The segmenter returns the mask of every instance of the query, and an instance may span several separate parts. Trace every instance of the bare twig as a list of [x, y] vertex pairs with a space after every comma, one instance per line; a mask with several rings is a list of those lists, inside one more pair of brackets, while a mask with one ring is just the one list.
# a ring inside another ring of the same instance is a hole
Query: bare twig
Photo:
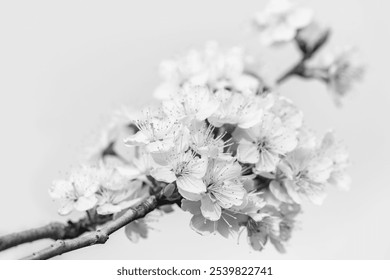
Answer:
[[308, 69], [305, 67], [305, 63], [317, 53], [325, 44], [328, 40], [330, 35], [330, 30], [328, 29], [322, 33], [312, 45], [308, 44], [305, 40], [300, 39], [300, 37], [296, 36], [295, 40], [302, 54], [301, 58], [293, 67], [288, 70], [277, 79], [275, 83], [279, 85], [289, 78], [293, 76], [298, 76], [304, 78], [318, 78], [313, 73], [309, 73]]
[[137, 207], [128, 209], [123, 215], [116, 219], [107, 223], [106, 225], [99, 229], [69, 240], [58, 240], [50, 246], [44, 249], [26, 257], [23, 259], [47, 259], [72, 251], [97, 244], [104, 244], [108, 239], [111, 234], [133, 221], [143, 217], [158, 207], [158, 200], [156, 196], [150, 196], [149, 198], [139, 205]]

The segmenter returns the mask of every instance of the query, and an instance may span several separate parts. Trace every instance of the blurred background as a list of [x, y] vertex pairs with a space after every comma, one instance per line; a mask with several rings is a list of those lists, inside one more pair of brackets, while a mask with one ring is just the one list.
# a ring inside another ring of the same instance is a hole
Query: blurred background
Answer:
[[[151, 101], [154, 88], [159, 84], [158, 67], [160, 61], [192, 48], [201, 48], [208, 40], [217, 40], [224, 47], [245, 44], [253, 45], [257, 39], [247, 29], [248, 22], [253, 13], [263, 8], [267, 1], [235, 1], [213, 0], [182, 1], [176, 0], [154, 1], [0, 1], [0, 190], [0, 235], [42, 225], [54, 220], [67, 220], [57, 214], [57, 204], [51, 201], [47, 191], [53, 179], [61, 177], [82, 160], [86, 147], [95, 141], [109, 119], [112, 111], [124, 105], [138, 108]], [[329, 48], [350, 44], [358, 46], [368, 66], [365, 78], [342, 108], [336, 107], [323, 84], [292, 79], [283, 85], [282, 92], [293, 100], [304, 111], [307, 124], [318, 132], [325, 132], [332, 127], [349, 148], [352, 162], [350, 173], [353, 179], [352, 189], [348, 193], [332, 190], [322, 207], [305, 204], [299, 227], [294, 233], [285, 254], [280, 254], [270, 245], [262, 253], [251, 251], [243, 235], [239, 244], [234, 240], [226, 240], [219, 236], [202, 237], [189, 229], [190, 214], [179, 211], [165, 216], [155, 224], [148, 239], [135, 244], [128, 241], [122, 230], [112, 235], [106, 245], [99, 245], [62, 255], [58, 259], [390, 259], [390, 188], [387, 176], [390, 169], [389, 151], [390, 85], [388, 76], [390, 41], [388, 37], [389, 16], [388, 11], [390, 4], [384, 1], [343, 0], [319, 1], [299, 1], [314, 9], [317, 20], [334, 28]], [[294, 46], [287, 46], [270, 53], [263, 51], [263, 59], [273, 71], [282, 71], [299, 58]], [[18, 258], [51, 243], [45, 240], [0, 253], [0, 259]]]

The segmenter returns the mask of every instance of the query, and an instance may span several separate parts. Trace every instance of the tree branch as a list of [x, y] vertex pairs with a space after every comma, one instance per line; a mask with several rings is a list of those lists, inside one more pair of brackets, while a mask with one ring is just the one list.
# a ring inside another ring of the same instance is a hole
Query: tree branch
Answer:
[[38, 260], [47, 259], [72, 251], [97, 244], [104, 244], [108, 239], [111, 234], [133, 221], [143, 217], [150, 212], [156, 209], [159, 205], [157, 197], [153, 195], [151, 196], [145, 201], [136, 207], [128, 209], [123, 215], [116, 219], [109, 222], [101, 228], [72, 239], [66, 240], [57, 240], [55, 243], [48, 247], [22, 259]]
[[0, 237], [0, 251], [1, 251], [26, 243], [42, 239], [51, 239], [55, 240], [62, 239], [69, 239], [77, 237], [86, 232], [91, 230], [91, 226], [100, 225], [108, 221], [112, 217], [96, 219], [93, 225], [89, 218], [87, 217], [81, 219], [76, 222], [68, 221], [67, 223], [53, 222], [41, 227], [31, 229], [19, 232], [6, 235]]

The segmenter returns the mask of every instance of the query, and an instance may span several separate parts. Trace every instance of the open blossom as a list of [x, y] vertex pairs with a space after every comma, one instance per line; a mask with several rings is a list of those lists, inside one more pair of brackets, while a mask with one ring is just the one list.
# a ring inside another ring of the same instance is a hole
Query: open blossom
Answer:
[[218, 108], [219, 103], [217, 101], [213, 96], [207, 86], [198, 86], [186, 84], [175, 97], [164, 101], [162, 105], [165, 113], [173, 119], [184, 120], [192, 121], [191, 120], [203, 121], [215, 112]]
[[278, 236], [280, 231], [279, 225], [280, 223], [280, 218], [276, 216], [273, 216], [262, 212], [263, 216], [259, 219], [254, 219], [249, 216], [246, 225], [248, 237], [248, 242], [255, 251], [260, 251], [264, 248], [269, 236]]
[[246, 163], [255, 164], [255, 169], [257, 173], [266, 172], [271, 172], [275, 171], [276, 166], [284, 155], [291, 151], [297, 146], [297, 139], [295, 131], [287, 127], [285, 127], [280, 119], [271, 113], [267, 113], [262, 115], [260, 123], [253, 127], [248, 129], [237, 128], [233, 134], [234, 139], [239, 143], [237, 150], [237, 157], [240, 162]]
[[129, 146], [140, 146], [144, 147], [147, 152], [162, 152], [168, 150], [174, 146], [174, 142], [179, 132], [180, 132], [181, 126], [176, 119], [170, 118], [162, 114], [152, 115], [148, 112], [146, 112], [146, 116], [144, 119], [137, 121], [136, 125], [140, 129], [136, 134], [129, 136], [125, 139], [125, 144]]
[[220, 103], [219, 109], [208, 119], [212, 125], [219, 127], [225, 124], [231, 124], [236, 125], [241, 128], [249, 128], [260, 122], [261, 118], [261, 114], [263, 110], [269, 108], [273, 103], [273, 97], [269, 95], [265, 97], [261, 96], [248, 96], [240, 93], [224, 90], [220, 90], [215, 93], [216, 98]]
[[226, 238], [232, 237], [238, 233], [239, 229], [239, 221], [235, 213], [225, 209], [222, 210], [221, 214], [219, 219], [214, 221], [208, 219], [203, 216], [201, 209], [201, 201], [196, 201], [182, 200], [181, 205], [182, 210], [185, 211], [190, 212], [193, 216], [190, 221], [190, 225], [193, 230], [202, 235], [206, 235], [211, 234], [217, 232]]
[[181, 148], [178, 144], [176, 147], [165, 154], [161, 155], [160, 163], [163, 165], [158, 166], [151, 170], [151, 174], [156, 180], [168, 183], [176, 182], [179, 193], [185, 198], [191, 200], [199, 200], [202, 193], [206, 192], [206, 186], [202, 179], [206, 172], [207, 166], [207, 158], [197, 156], [193, 151]]
[[285, 252], [283, 243], [289, 240], [295, 223], [294, 219], [300, 211], [300, 206], [297, 204], [280, 203], [277, 207], [269, 204], [267, 200], [263, 199], [263, 194], [252, 193], [248, 195], [248, 202], [243, 209], [238, 210], [241, 214], [239, 217], [240, 223], [246, 226], [248, 238], [248, 242], [254, 250], [259, 251], [263, 250], [267, 242], [270, 241], [279, 252]]
[[230, 161], [222, 159], [210, 159], [208, 166], [207, 171], [204, 177], [204, 182], [207, 187], [207, 191], [201, 195], [201, 207], [200, 207], [202, 215], [207, 219], [215, 222], [221, 218], [222, 209], [227, 209], [233, 206], [240, 206], [245, 200], [246, 192], [242, 182], [241, 167], [238, 162], [231, 160]]
[[229, 153], [224, 153], [224, 149], [230, 146], [232, 143], [231, 138], [225, 141], [224, 139], [226, 132], [216, 135], [215, 134], [215, 127], [211, 125], [208, 125], [204, 122], [193, 122], [190, 127], [190, 131], [189, 144], [194, 151], [202, 156], [205, 156], [213, 158], [222, 157], [225, 155], [229, 158]]
[[307, 26], [312, 22], [313, 14], [311, 10], [306, 8], [300, 7], [292, 3], [288, 0], [271, 0], [263, 11], [257, 13], [254, 19], [255, 28], [259, 31], [261, 42], [265, 45], [271, 45], [281, 43], [289, 42], [293, 40], [297, 33], [297, 31]]
[[350, 47], [346, 47], [337, 50], [332, 53], [328, 53], [323, 56], [319, 67], [325, 70], [325, 79], [331, 92], [332, 92], [335, 99], [336, 104], [340, 104], [340, 98], [344, 97], [352, 88], [355, 82], [359, 81], [363, 78], [364, 70], [364, 66], [357, 56], [356, 50]]
[[213, 90], [225, 88], [230, 88], [239, 91], [251, 91], [256, 92], [259, 86], [259, 81], [255, 78], [245, 73], [245, 57], [241, 48], [236, 47], [228, 50], [221, 50], [219, 46], [214, 42], [209, 42], [205, 47], [203, 51], [191, 50], [188, 53], [173, 60], [167, 60], [161, 63], [160, 70], [161, 75], [164, 81], [156, 90], [154, 94], [156, 98], [164, 100], [170, 98], [177, 93], [182, 85], [187, 84], [199, 85], [204, 86], [208, 86]]
[[125, 209], [135, 206], [140, 203], [146, 198], [148, 194], [147, 189], [142, 189], [142, 181], [136, 180], [130, 180], [126, 175], [121, 173], [121, 171], [115, 168], [108, 168], [101, 172], [105, 173], [102, 176], [100, 185], [101, 185], [98, 195], [99, 203], [98, 201], [97, 213], [101, 215], [106, 215], [110, 214], [117, 213]]
[[326, 196], [325, 189], [328, 180], [332, 171], [332, 161], [328, 158], [321, 157], [314, 151], [310, 149], [303, 149], [301, 148], [289, 153], [278, 166], [277, 179], [272, 181], [270, 184], [270, 189], [277, 199], [283, 202], [300, 204], [305, 199], [309, 200], [315, 204], [321, 205]]
[[116, 158], [121, 161], [125, 161], [132, 156], [131, 150], [126, 147], [123, 142], [123, 138], [130, 134], [134, 134], [137, 129], [134, 121], [137, 117], [137, 114], [132, 112], [129, 108], [122, 108], [113, 112], [113, 116], [105, 126], [99, 138], [94, 140], [92, 144], [87, 147], [86, 152], [86, 156], [91, 162], [97, 163], [102, 160], [106, 162], [108, 158]]
[[98, 168], [84, 165], [78, 169], [71, 173], [67, 180], [63, 180], [55, 181], [49, 191], [50, 196], [54, 199], [60, 201], [61, 205], [60, 209], [57, 211], [62, 215], [66, 215], [74, 210], [81, 211], [85, 211], [95, 207], [98, 202], [96, 194], [100, 186], [101, 176], [101, 172]]

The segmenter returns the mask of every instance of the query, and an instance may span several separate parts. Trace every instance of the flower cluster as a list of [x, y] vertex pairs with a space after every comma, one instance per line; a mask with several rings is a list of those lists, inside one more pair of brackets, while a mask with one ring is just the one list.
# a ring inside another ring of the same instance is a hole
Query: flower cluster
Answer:
[[[112, 215], [113, 219], [127, 209], [142, 203], [149, 195], [156, 194], [165, 202], [158, 206], [159, 213], [174, 211], [171, 205], [176, 204], [192, 215], [190, 225], [193, 230], [202, 235], [217, 233], [227, 238], [237, 236], [245, 229], [249, 245], [255, 250], [261, 251], [269, 240], [279, 252], [285, 252], [285, 243], [289, 240], [304, 201], [321, 204], [326, 196], [326, 191], [330, 186], [347, 190], [351, 182], [345, 170], [349, 164], [348, 154], [344, 146], [336, 140], [333, 132], [328, 132], [320, 138], [305, 125], [303, 113], [291, 100], [281, 96], [277, 89], [265, 85], [261, 75], [255, 75], [249, 71], [246, 56], [241, 48], [223, 50], [214, 43], [210, 43], [201, 51], [192, 50], [180, 57], [161, 63], [162, 84], [158, 86], [154, 94], [160, 102], [157, 108], [147, 108], [136, 116], [125, 113], [115, 120], [91, 153], [92, 164], [82, 166], [70, 174], [68, 179], [54, 182], [49, 195], [61, 202], [60, 214], [65, 215], [75, 210], [86, 211], [102, 216]], [[294, 5], [285, 0], [274, 2], [263, 12], [256, 15], [256, 24], [267, 45], [297, 39], [303, 52], [309, 58], [324, 42], [325, 32], [311, 40], [301, 31], [312, 23], [312, 13], [308, 10]], [[360, 72], [350, 64], [345, 53], [334, 57], [321, 68], [322, 79], [331, 87], [342, 94], [349, 89], [350, 82], [356, 78]], [[130, 240], [136, 241], [147, 236], [149, 216], [130, 223], [126, 228], [126, 233]], [[302, 62], [297, 69], [304, 78], [311, 68]]]

